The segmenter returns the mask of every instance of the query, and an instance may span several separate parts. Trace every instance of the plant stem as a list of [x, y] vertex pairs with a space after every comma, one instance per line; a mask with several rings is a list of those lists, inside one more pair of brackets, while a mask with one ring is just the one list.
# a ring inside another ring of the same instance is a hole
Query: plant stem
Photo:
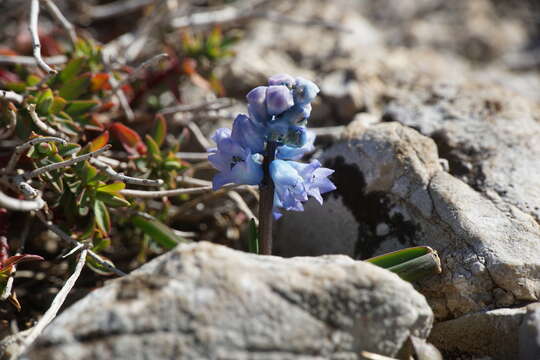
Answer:
[[268, 141], [263, 163], [263, 169], [264, 175], [263, 180], [260, 186], [259, 217], [259, 230], [260, 254], [265, 255], [271, 255], [272, 249], [272, 230], [273, 214], [272, 214], [274, 195], [274, 184], [270, 174], [270, 170], [269, 168], [271, 163], [274, 159], [277, 146], [277, 143], [273, 141]]

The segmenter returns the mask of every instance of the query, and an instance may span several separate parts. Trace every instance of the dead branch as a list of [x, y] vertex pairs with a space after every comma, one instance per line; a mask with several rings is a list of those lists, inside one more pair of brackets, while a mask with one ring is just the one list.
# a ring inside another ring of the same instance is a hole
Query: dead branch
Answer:
[[24, 99], [23, 96], [12, 91], [0, 90], [0, 99], [4, 99], [4, 100], [16, 102], [21, 104]]
[[167, 190], [153, 191], [149, 191], [126, 189], [122, 189], [119, 193], [127, 197], [147, 198], [151, 198], [166, 197], [175, 196], [183, 194], [193, 194], [204, 193], [212, 191], [212, 186], [202, 186], [204, 187], [187, 188]]
[[11, 197], [0, 191], [0, 207], [5, 208], [8, 210], [17, 211], [22, 211], [24, 212], [29, 211], [33, 211], [42, 209], [45, 205], [45, 201], [38, 197], [32, 200], [23, 200]]
[[[33, 66], [37, 65], [36, 60], [34, 57], [27, 56], [13, 55], [14, 56], [8, 55], [0, 55], [0, 64], [15, 64]], [[45, 62], [52, 65], [58, 65], [63, 64], [67, 62], [67, 57], [64, 55], [57, 55], [53, 56], [44, 58]]]
[[64, 135], [60, 133], [60, 132], [41, 120], [35, 110], [36, 107], [35, 104], [29, 104], [27, 107], [27, 111], [28, 111], [32, 120], [37, 127], [42, 131], [48, 135], [62, 137], [64, 137]]
[[44, 166], [29, 172], [22, 175], [23, 178], [27, 180], [38, 176], [47, 172], [61, 168], [70, 166], [75, 164], [89, 159], [98, 155], [99, 154], [109, 150], [112, 145], [108, 144], [101, 148], [93, 152], [92, 152], [78, 156], [68, 160]]
[[169, 55], [165, 53], [160, 54], [156, 55], [147, 60], [142, 63], [130, 74], [118, 83], [112, 90], [113, 94], [117, 92], [120, 88], [138, 78], [143, 72], [145, 70], [150, 67], [154, 66], [162, 60], [169, 57]]
[[160, 186], [164, 184], [163, 180], [159, 179], [154, 180], [152, 179], [146, 179], [127, 176], [121, 173], [119, 173], [112, 169], [112, 167], [105, 163], [95, 158], [90, 160], [92, 164], [107, 174], [112, 179], [136, 185], [151, 186]]
[[57, 71], [51, 68], [43, 59], [41, 55], [41, 46], [39, 38], [38, 29], [39, 5], [39, 0], [31, 0], [29, 23], [29, 29], [32, 41], [33, 51], [33, 55], [36, 60], [38, 67], [43, 70], [47, 74], [51, 75], [57, 73]]
[[68, 34], [73, 45], [76, 43], [77, 37], [74, 26], [67, 20], [60, 10], [52, 0], [44, 0], [45, 3], [52, 16], [61, 24]]
[[14, 169], [16, 164], [19, 160], [22, 154], [31, 147], [37, 144], [45, 142], [57, 142], [66, 145], [67, 141], [61, 138], [55, 137], [39, 137], [30, 140], [16, 147], [15, 150], [3, 172], [6, 173], [10, 173]]

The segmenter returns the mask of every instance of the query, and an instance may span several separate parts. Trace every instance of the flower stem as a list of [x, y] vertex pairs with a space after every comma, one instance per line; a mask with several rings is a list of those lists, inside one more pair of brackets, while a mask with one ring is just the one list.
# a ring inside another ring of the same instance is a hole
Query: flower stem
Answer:
[[266, 147], [266, 151], [263, 162], [263, 167], [264, 175], [263, 180], [260, 186], [259, 217], [259, 230], [260, 252], [263, 255], [271, 255], [272, 249], [272, 229], [273, 215], [272, 213], [274, 197], [274, 184], [270, 174], [270, 164], [274, 159], [277, 146], [277, 143], [273, 141], [269, 141]]

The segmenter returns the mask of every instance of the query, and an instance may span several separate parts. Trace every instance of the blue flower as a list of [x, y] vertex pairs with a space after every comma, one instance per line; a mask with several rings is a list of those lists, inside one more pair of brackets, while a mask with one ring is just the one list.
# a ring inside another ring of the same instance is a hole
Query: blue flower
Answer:
[[276, 158], [284, 160], [297, 160], [307, 153], [312, 152], [315, 148], [314, 143], [316, 136], [314, 132], [306, 130], [305, 137], [306, 135], [305, 143], [300, 147], [285, 145], [278, 147], [276, 155]]
[[299, 77], [295, 78], [295, 85], [293, 91], [294, 101], [295, 105], [305, 105], [313, 101], [316, 96], [320, 90], [316, 84], [309, 80]]
[[269, 78], [268, 83], [270, 85], [282, 85], [286, 86], [290, 89], [294, 88], [293, 87], [296, 83], [295, 79], [291, 76], [287, 74], [278, 74]]
[[302, 202], [307, 201], [308, 196], [303, 179], [295, 168], [292, 166], [290, 161], [278, 160], [274, 160], [270, 165], [270, 174], [274, 183], [275, 189], [274, 206], [290, 210], [302, 211], [303, 207]]
[[262, 156], [256, 153], [252, 153], [251, 149], [243, 146], [240, 142], [232, 138], [231, 129], [223, 128], [217, 130], [215, 135], [211, 138], [217, 143], [217, 147], [209, 150], [210, 154], [208, 159], [219, 172], [213, 179], [213, 189], [216, 190], [226, 184], [230, 183], [254, 185], [260, 184], [263, 178], [262, 160]]
[[289, 162], [290, 166], [296, 169], [299, 175], [303, 178], [304, 187], [308, 195], [313, 197], [322, 205], [323, 201], [322, 194], [336, 189], [335, 185], [328, 179], [328, 176], [335, 172], [334, 170], [322, 167], [318, 160], [312, 160], [311, 163], [307, 164], [294, 161]]

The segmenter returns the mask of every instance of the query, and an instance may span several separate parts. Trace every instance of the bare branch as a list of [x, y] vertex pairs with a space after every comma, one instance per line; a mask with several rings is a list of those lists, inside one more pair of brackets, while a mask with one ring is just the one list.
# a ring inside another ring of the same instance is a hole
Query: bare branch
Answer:
[[13, 101], [19, 103], [20, 103], [24, 100], [23, 96], [12, 91], [0, 90], [0, 99], [3, 99], [9, 101]]
[[163, 180], [159, 179], [154, 180], [150, 179], [145, 179], [127, 176], [121, 173], [119, 173], [112, 169], [112, 167], [105, 163], [95, 158], [90, 160], [92, 164], [104, 172], [110, 177], [115, 180], [118, 180], [123, 182], [137, 185], [150, 186], [160, 186], [164, 183]]
[[258, 227], [259, 223], [258, 219], [255, 215], [241, 196], [235, 191], [231, 191], [227, 194], [229, 198], [230, 198], [235, 202], [239, 210], [241, 210], [248, 218], [249, 219], [254, 219], [255, 222]]
[[136, 10], [141, 7], [152, 4], [155, 0], [132, 0], [128, 1], [124, 0], [117, 0], [117, 1], [103, 5], [96, 6], [92, 6], [88, 11], [90, 18], [97, 20], [105, 19], [113, 17], [120, 15], [124, 15], [129, 12]]
[[38, 322], [27, 334], [23, 341], [22, 345], [17, 349], [18, 355], [24, 353], [34, 342], [37, 338], [56, 316], [59, 310], [65, 301], [70, 291], [71, 291], [80, 275], [85, 264], [87, 255], [90, 250], [84, 249], [81, 252], [73, 273], [66, 281], [64, 285], [55, 297], [51, 305], [40, 320]]
[[218, 110], [230, 107], [235, 104], [235, 100], [230, 98], [218, 98], [213, 100], [192, 104], [182, 104], [169, 107], [161, 109], [159, 113], [164, 115], [176, 113], [180, 112], [205, 111]]
[[44, 0], [46, 5], [48, 9], [52, 15], [62, 26], [68, 34], [73, 45], [76, 43], [77, 37], [74, 26], [67, 20], [56, 5], [52, 0]]
[[208, 149], [212, 147], [212, 145], [204, 135], [198, 126], [195, 122], [190, 122], [187, 126], [191, 131], [197, 140], [203, 148]]
[[67, 141], [61, 138], [55, 137], [39, 137], [30, 140], [16, 147], [14, 152], [8, 163], [8, 164], [4, 170], [4, 173], [8, 173], [12, 171], [23, 153], [31, 147], [36, 144], [47, 142], [57, 142], [66, 145]]
[[176, 178], [176, 181], [186, 184], [198, 186], [211, 186], [213, 182], [205, 180], [191, 177], [185, 175], [181, 175]]
[[212, 191], [212, 186], [203, 186], [205, 187], [188, 188], [154, 191], [147, 191], [127, 189], [122, 189], [119, 193], [127, 197], [148, 198], [155, 198], [162, 197], [175, 196], [183, 194], [193, 194], [204, 193]]
[[[7, 55], [0, 55], [0, 64], [14, 64], [34, 66], [37, 65], [35, 57], [14, 55], [15, 56]], [[52, 65], [58, 65], [63, 64], [67, 62], [67, 57], [64, 55], [57, 55], [53, 56], [44, 58], [45, 62]]]
[[149, 67], [153, 67], [154, 66], [163, 59], [169, 57], [169, 55], [165, 53], [160, 54], [156, 55], [140, 64], [134, 71], [118, 83], [112, 90], [113, 94], [117, 92], [121, 87], [139, 77], [143, 71]]
[[28, 113], [29, 111], [30, 116], [34, 123], [40, 130], [49, 135], [61, 137], [65, 135], [59, 133], [59, 131], [58, 131], [40, 119], [38, 115], [35, 110], [35, 104], [29, 104], [27, 107]]
[[44, 166], [22, 175], [26, 180], [33, 178], [50, 171], [61, 168], [70, 166], [97, 156], [97, 155], [106, 151], [112, 146], [108, 144], [101, 148], [93, 152], [92, 152], [78, 156], [68, 160]]
[[29, 184], [25, 182], [21, 176], [16, 176], [14, 179], [14, 183], [18, 190], [20, 190], [27, 199], [34, 199], [40, 196], [39, 192], [35, 189]]
[[15, 130], [17, 122], [17, 114], [15, 110], [9, 109], [8, 110], [8, 123], [5, 130], [0, 133], [0, 139], [4, 139], [8, 138], [12, 136]]
[[[75, 246], [79, 246], [81, 243], [77, 240], [73, 238], [62, 230], [57, 226], [50, 221], [46, 219], [44, 214], [40, 212], [36, 212], [37, 216], [44, 224], [47, 228], [59, 236], [63, 240]], [[105, 268], [119, 276], [124, 276], [127, 274], [113, 266], [108, 262], [104, 260], [97, 254], [91, 250], [88, 250], [88, 255], [92, 258], [98, 263]]]
[[33, 51], [33, 55], [36, 60], [38, 67], [48, 74], [55, 74], [58, 72], [53, 69], [46, 64], [43, 59], [41, 55], [41, 46], [39, 38], [38, 29], [39, 5], [39, 0], [31, 0], [30, 12], [29, 25], [29, 29], [32, 41]]
[[44, 201], [39, 197], [35, 199], [31, 200], [23, 200], [11, 197], [0, 191], [0, 207], [5, 208], [8, 210], [17, 211], [33, 211], [42, 209], [45, 205], [45, 201]]
[[[109, 73], [109, 77], [108, 80], [110, 85], [112, 89], [118, 88], [116, 92], [115, 94], [125, 114], [128, 121], [132, 121], [136, 118], [129, 104], [129, 102], [125, 94], [122, 89], [118, 87], [118, 82], [112, 73]], [[109, 65], [109, 55], [104, 48], [103, 55], [103, 61], [108, 68]]]
[[183, 160], [200, 160], [198, 161], [208, 160], [208, 155], [210, 154], [203, 152], [179, 152], [175, 154], [175, 156]]

